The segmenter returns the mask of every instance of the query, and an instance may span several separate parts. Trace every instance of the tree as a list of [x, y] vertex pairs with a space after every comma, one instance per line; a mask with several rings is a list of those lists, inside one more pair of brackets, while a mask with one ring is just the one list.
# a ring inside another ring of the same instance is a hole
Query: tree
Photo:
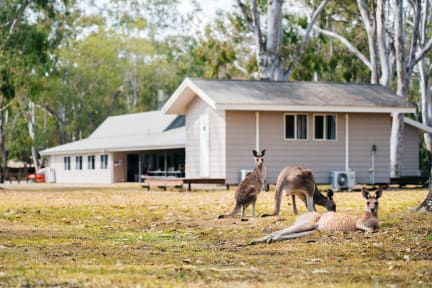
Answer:
[[[432, 89], [430, 81], [432, 74], [432, 66], [431, 62], [432, 58], [428, 55], [417, 62], [417, 70], [420, 94], [420, 107], [422, 123], [432, 128]], [[424, 1], [422, 9], [423, 11], [419, 26], [419, 47], [425, 47], [432, 31], [430, 31], [430, 23], [427, 22], [432, 12], [432, 3], [429, 1]], [[417, 211], [432, 212], [432, 170], [430, 170], [429, 183], [429, 192], [426, 198], [417, 208]], [[432, 135], [429, 133], [424, 133], [424, 142], [425, 148], [429, 155], [429, 169], [432, 169]]]
[[[87, 137], [107, 116], [145, 111], [156, 109], [161, 104], [158, 98], [172, 92], [185, 75], [177, 75], [183, 65], [189, 65], [177, 55], [175, 61], [171, 61], [172, 53], [167, 50], [166, 39], [159, 39], [160, 35], [165, 35], [164, 27], [158, 27], [156, 23], [178, 24], [180, 20], [169, 21], [174, 16], [176, 1], [121, 1], [113, 0], [105, 7], [94, 7], [101, 13], [89, 14], [72, 7], [70, 11], [75, 16], [71, 18], [72, 36], [64, 39], [63, 43], [55, 52], [55, 61], [51, 69], [49, 78], [45, 81], [43, 89], [36, 102], [36, 108], [45, 110], [56, 125], [56, 145]], [[174, 44], [184, 39], [176, 35]], [[190, 53], [195, 47], [196, 41], [191, 47]], [[145, 19], [141, 12], [145, 10]], [[170, 42], [170, 47], [176, 46]], [[170, 13], [163, 13], [169, 9]], [[168, 33], [166, 37], [172, 37]]]
[[[420, 20], [426, 12], [422, 6], [420, 0], [412, 1], [405, 1], [401, 0], [391, 1], [379, 0], [375, 2], [368, 2], [364, 0], [358, 0], [357, 2], [362, 24], [368, 40], [368, 57], [354, 46], [351, 41], [343, 36], [343, 32], [333, 31], [316, 26], [315, 30], [340, 41], [371, 70], [371, 83], [377, 83], [389, 87], [392, 79], [396, 84], [396, 94], [403, 98], [408, 100], [408, 88], [411, 82], [414, 66], [432, 49], [432, 39], [423, 45], [419, 46], [419, 32]], [[391, 177], [399, 177], [401, 172], [401, 156], [403, 145], [402, 141], [404, 117], [403, 113], [393, 113], [392, 122], [390, 155], [391, 167]], [[335, 15], [329, 15], [333, 22], [337, 22]]]
[[[254, 36], [256, 59], [258, 66], [258, 79], [281, 80], [286, 80], [290, 75], [296, 63], [297, 63], [309, 40], [313, 25], [321, 12], [329, 0], [322, 0], [320, 4], [310, 18], [302, 43], [297, 52], [293, 55], [290, 62], [284, 60], [282, 52], [283, 40], [283, 0], [279, 0], [267, 1], [267, 5], [259, 3], [255, 0], [250, 0], [250, 5], [246, 5], [242, 0], [236, 0], [244, 19], [247, 26]], [[261, 14], [266, 13], [266, 23], [262, 26], [261, 19]], [[265, 31], [262, 27], [266, 27]]]
[[[38, 73], [46, 68], [45, 64], [50, 61], [47, 52], [52, 43], [56, 41], [58, 36], [52, 29], [57, 26], [50, 22], [59, 10], [65, 11], [58, 1], [50, 0], [32, 1], [26, 0], [16, 1], [7, 1], [0, 6], [0, 57], [1, 61], [0, 68], [1, 79], [0, 86], [0, 147], [1, 167], [7, 170], [7, 156], [5, 144], [6, 140], [4, 130], [7, 118], [5, 116], [8, 108], [19, 92], [28, 89], [26, 80], [36, 78], [43, 74]], [[3, 182], [4, 178], [3, 172], [0, 181]]]

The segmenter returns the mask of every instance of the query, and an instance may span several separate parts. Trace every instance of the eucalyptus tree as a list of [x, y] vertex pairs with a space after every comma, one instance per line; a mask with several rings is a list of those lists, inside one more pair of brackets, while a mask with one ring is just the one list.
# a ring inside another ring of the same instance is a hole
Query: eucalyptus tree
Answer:
[[170, 62], [166, 48], [166, 37], [170, 37], [174, 25], [182, 26], [182, 19], [177, 19], [176, 12], [177, 1], [143, 0], [139, 1], [131, 0], [122, 1], [110, 0], [106, 5], [98, 6], [98, 2], [79, 1], [69, 11], [76, 11], [77, 15], [72, 19], [73, 33], [56, 52], [56, 62], [54, 68], [37, 105], [47, 111], [51, 118], [56, 120], [58, 133], [57, 143], [61, 144], [87, 136], [108, 116], [125, 113], [130, 113], [157, 109], [160, 96], [172, 92], [178, 84], [177, 78], [173, 76], [181, 63]]
[[[425, 57], [432, 48], [432, 38], [421, 43], [420, 33], [423, 18], [426, 26], [430, 25], [431, 17], [426, 17], [427, 11], [425, 3], [430, 3], [430, 0], [423, 1], [419, 0], [412, 1], [396, 0], [392, 1], [379, 0], [375, 1], [357, 0], [358, 13], [351, 14], [357, 17], [358, 22], [352, 18], [341, 19], [339, 15], [328, 15], [331, 23], [343, 22], [343, 25], [332, 25], [331, 28], [315, 26], [315, 30], [340, 41], [371, 71], [371, 82], [389, 87], [395, 82], [396, 95], [408, 100], [408, 91], [412, 78], [415, 65]], [[393, 113], [392, 122], [390, 155], [391, 159], [391, 177], [400, 177], [401, 169], [401, 155], [403, 147], [403, 113]], [[344, 33], [346, 23], [360, 23], [368, 40], [368, 49], [362, 51], [347, 38]]]
[[311, 15], [304, 33], [302, 42], [296, 53], [292, 54], [290, 60], [285, 58], [282, 52], [284, 28], [283, 24], [285, 10], [283, 8], [285, 1], [281, 0], [263, 1], [250, 0], [249, 3], [241, 0], [237, 0], [237, 4], [243, 16], [244, 22], [254, 37], [256, 60], [258, 67], [258, 78], [262, 79], [277, 80], [287, 80], [300, 58], [310, 38], [313, 25], [329, 0], [322, 0]]
[[[22, 0], [17, 0], [13, 1], [1, 1], [0, 10], [0, 75], [2, 75], [0, 85], [0, 136], [1, 166], [6, 169], [7, 157], [5, 143], [6, 143], [4, 127], [11, 103], [17, 97], [26, 94], [30, 97], [34, 95], [28, 95], [38, 90], [36, 82], [45, 76], [49, 65], [47, 65], [51, 60], [48, 51], [56, 44], [60, 34], [55, 31], [59, 26], [54, 24], [51, 20], [59, 13], [63, 13], [67, 12], [65, 6], [67, 1], [42, 0], [38, 1]], [[34, 154], [32, 159], [36, 160], [36, 155]], [[2, 173], [2, 182], [4, 177], [4, 173]]]
[[[430, 52], [428, 55], [419, 60], [416, 66], [416, 71], [420, 95], [420, 105], [418, 105], [420, 109], [422, 123], [432, 128], [432, 87], [431, 83], [432, 71], [432, 56]], [[430, 22], [430, 18], [432, 14], [432, 1], [424, 1], [422, 4], [423, 13], [419, 25], [419, 47], [424, 47], [427, 45], [428, 41], [432, 35], [432, 26]], [[428, 153], [430, 174], [430, 179], [432, 179], [432, 133], [424, 133], [424, 142], [425, 148]], [[417, 209], [420, 211], [425, 211], [432, 212], [432, 181], [429, 182], [429, 192], [426, 198]]]

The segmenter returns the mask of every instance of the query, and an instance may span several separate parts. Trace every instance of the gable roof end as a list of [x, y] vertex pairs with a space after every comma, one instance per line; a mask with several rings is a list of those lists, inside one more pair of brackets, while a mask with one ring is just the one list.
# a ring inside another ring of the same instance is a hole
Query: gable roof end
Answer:
[[187, 105], [197, 96], [201, 98], [211, 107], [216, 110], [216, 104], [213, 99], [209, 96], [189, 78], [185, 78], [180, 85], [168, 100], [161, 109], [162, 113], [169, 114], [185, 115]]

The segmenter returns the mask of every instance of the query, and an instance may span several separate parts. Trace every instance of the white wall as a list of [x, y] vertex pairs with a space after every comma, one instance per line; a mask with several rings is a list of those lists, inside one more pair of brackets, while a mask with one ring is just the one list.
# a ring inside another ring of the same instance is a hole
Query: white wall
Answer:
[[[82, 154], [60, 155], [54, 155], [50, 156], [49, 161], [49, 167], [55, 170], [56, 183], [86, 183], [109, 184], [113, 182], [112, 178], [113, 172], [113, 157], [111, 153], [95, 153], [93, 154]], [[88, 169], [87, 155], [95, 155], [95, 169], [93, 170]], [[108, 169], [101, 169], [100, 156], [104, 154], [108, 155]], [[83, 156], [83, 161], [82, 170], [76, 170], [76, 163], [75, 156]], [[71, 158], [71, 170], [64, 170], [64, 157], [68, 156]]]
[[186, 178], [200, 178], [200, 116], [204, 113], [209, 116], [209, 130], [210, 134], [209, 145], [209, 178], [225, 178], [225, 167], [226, 163], [225, 150], [226, 143], [225, 112], [223, 111], [216, 111], [210, 107], [197, 96], [190, 104], [187, 109], [186, 120], [186, 147], [185, 151], [186, 155]]

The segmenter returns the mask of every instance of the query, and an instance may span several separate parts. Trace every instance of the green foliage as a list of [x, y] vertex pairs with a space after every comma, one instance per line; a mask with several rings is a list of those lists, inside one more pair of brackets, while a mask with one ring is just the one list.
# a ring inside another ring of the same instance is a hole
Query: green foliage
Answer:
[[7, 143], [8, 151], [8, 157], [12, 159], [16, 159], [23, 162], [31, 164], [31, 153], [32, 141], [28, 134], [28, 130], [27, 121], [22, 117], [18, 117], [21, 115], [10, 115], [15, 116], [14, 123], [6, 128], [6, 133], [10, 136]]
[[[209, 78], [231, 78], [231, 76], [235, 71], [232, 66], [236, 58], [236, 53], [232, 44], [228, 41], [221, 41], [217, 38], [214, 27], [207, 25], [204, 31], [204, 35], [200, 40], [200, 45], [194, 48], [192, 53], [198, 63], [202, 63], [203, 67], [205, 71], [203, 76]], [[216, 23], [216, 31], [220, 31], [224, 28]]]
[[9, 67], [4, 67], [0, 67], [0, 77], [1, 83], [0, 87], [0, 91], [5, 99], [8, 100], [13, 99], [15, 95], [15, 87], [13, 84], [13, 80], [11, 76], [11, 74], [8, 68]]

